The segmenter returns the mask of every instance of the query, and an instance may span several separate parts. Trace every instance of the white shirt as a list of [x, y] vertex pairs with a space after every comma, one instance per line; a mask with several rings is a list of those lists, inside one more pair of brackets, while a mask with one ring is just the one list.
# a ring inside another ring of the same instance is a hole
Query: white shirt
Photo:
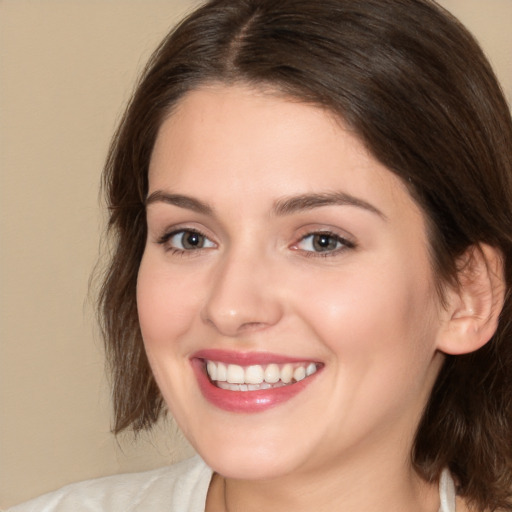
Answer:
[[117, 475], [75, 483], [64, 487], [58, 490], [10, 508], [7, 512], [204, 512], [207, 494], [213, 471], [197, 456], [174, 465], [147, 472]]

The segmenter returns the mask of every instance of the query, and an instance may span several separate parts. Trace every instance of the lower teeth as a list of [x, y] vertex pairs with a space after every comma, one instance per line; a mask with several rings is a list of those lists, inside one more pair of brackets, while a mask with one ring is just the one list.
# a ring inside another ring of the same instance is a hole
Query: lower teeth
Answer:
[[233, 384], [223, 381], [218, 381], [214, 383], [218, 387], [225, 390], [238, 391], [254, 391], [270, 389], [282, 387], [288, 385], [280, 381], [274, 384], [271, 384], [264, 382], [260, 384]]

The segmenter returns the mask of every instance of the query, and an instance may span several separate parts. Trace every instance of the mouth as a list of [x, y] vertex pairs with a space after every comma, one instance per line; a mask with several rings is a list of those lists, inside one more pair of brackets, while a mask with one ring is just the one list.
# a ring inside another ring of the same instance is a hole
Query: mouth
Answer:
[[317, 372], [318, 368], [317, 363], [313, 362], [291, 363], [282, 364], [272, 363], [265, 365], [256, 364], [248, 366], [243, 366], [235, 364], [226, 364], [222, 362], [210, 360], [205, 360], [206, 370], [211, 382], [218, 387], [225, 390], [245, 392], [274, 389], [285, 386], [289, 386], [301, 381]]
[[294, 359], [282, 356], [265, 353], [240, 353], [216, 350], [206, 350], [195, 354], [191, 359], [191, 363], [197, 378], [200, 390], [207, 401], [216, 407], [230, 412], [245, 413], [260, 412], [276, 406], [289, 400], [309, 386], [322, 369], [324, 365], [318, 361]]

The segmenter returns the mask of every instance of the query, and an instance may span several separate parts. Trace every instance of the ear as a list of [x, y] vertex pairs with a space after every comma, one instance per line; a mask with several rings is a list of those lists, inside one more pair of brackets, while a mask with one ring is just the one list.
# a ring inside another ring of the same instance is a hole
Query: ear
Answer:
[[469, 247], [458, 262], [458, 277], [459, 285], [456, 289], [451, 287], [445, 291], [447, 304], [445, 321], [438, 333], [437, 342], [437, 349], [445, 353], [455, 355], [469, 353], [477, 350], [487, 343], [495, 333], [505, 298], [505, 283], [502, 254], [499, 250], [487, 245], [478, 245]]

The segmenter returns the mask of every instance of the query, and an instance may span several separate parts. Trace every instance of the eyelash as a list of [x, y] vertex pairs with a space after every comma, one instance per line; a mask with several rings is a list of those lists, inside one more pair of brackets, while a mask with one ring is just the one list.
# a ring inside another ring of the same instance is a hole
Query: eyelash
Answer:
[[[205, 249], [208, 249], [215, 245], [208, 237], [198, 230], [189, 228], [183, 228], [181, 229], [176, 229], [172, 231], [165, 234], [158, 238], [157, 243], [164, 246], [165, 250], [173, 254], [182, 255], [182, 256], [186, 255], [190, 256], [192, 252], [198, 252]], [[180, 234], [184, 237], [187, 233], [188, 235], [195, 234], [201, 237], [212, 245], [207, 247], [200, 247], [193, 249], [183, 249], [172, 246], [169, 242], [172, 238]]]
[[[336, 256], [347, 250], [356, 248], [356, 244], [352, 241], [345, 238], [331, 231], [314, 231], [302, 236], [298, 242], [294, 243], [291, 247], [292, 250], [300, 251], [305, 257], [327, 257]], [[193, 253], [209, 249], [215, 246], [215, 243], [200, 231], [192, 228], [174, 229], [158, 238], [157, 243], [161, 245], [165, 246], [165, 250], [173, 254], [184, 256], [191, 256]], [[174, 247], [168, 243], [174, 237], [181, 234], [182, 236], [195, 234], [201, 237], [210, 244], [206, 247], [200, 247], [192, 249], [180, 248]], [[318, 237], [322, 236], [330, 239], [341, 246], [330, 250], [320, 251], [302, 249], [298, 246], [309, 238]]]
[[[297, 243], [292, 246], [292, 249], [300, 251], [306, 257], [318, 257], [325, 258], [339, 255], [347, 250], [356, 248], [356, 244], [352, 241], [337, 234], [331, 231], [316, 231], [305, 234]], [[300, 244], [309, 238], [317, 237], [322, 236], [332, 239], [337, 244], [341, 244], [341, 247], [337, 247], [331, 250], [319, 251], [311, 251], [302, 249], [298, 246]]]

